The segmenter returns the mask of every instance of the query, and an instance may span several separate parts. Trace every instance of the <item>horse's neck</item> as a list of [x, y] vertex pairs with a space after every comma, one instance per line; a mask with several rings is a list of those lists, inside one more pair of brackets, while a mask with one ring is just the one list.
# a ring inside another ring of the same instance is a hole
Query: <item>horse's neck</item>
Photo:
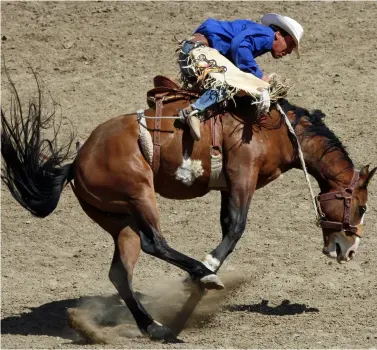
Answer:
[[336, 145], [326, 136], [320, 135], [307, 135], [306, 130], [312, 124], [306, 120], [302, 120], [295, 126], [295, 131], [300, 143], [306, 165], [309, 173], [316, 179], [321, 190], [321, 192], [327, 192], [331, 190], [347, 187], [352, 180], [354, 172], [354, 167], [347, 153], [340, 143]]

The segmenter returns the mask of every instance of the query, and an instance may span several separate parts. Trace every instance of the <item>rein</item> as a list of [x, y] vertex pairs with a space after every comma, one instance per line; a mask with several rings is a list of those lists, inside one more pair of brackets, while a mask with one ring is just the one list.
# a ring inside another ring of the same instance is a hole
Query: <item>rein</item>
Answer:
[[[353, 177], [349, 186], [344, 190], [326, 193], [315, 196], [311, 185], [309, 176], [300, 144], [294, 129], [285, 113], [279, 104], [276, 102], [277, 109], [284, 117], [287, 126], [290, 132], [294, 137], [297, 143], [298, 153], [299, 157], [309, 189], [316, 217], [316, 225], [322, 228], [335, 229], [346, 232], [350, 232], [360, 237], [357, 233], [357, 226], [350, 224], [350, 212], [352, 196], [352, 193], [359, 178], [359, 172], [354, 171]], [[342, 222], [333, 221], [329, 221], [326, 217], [321, 208], [321, 202], [330, 200], [344, 200], [344, 213]]]
[[301, 163], [302, 169], [303, 169], [310, 193], [312, 201], [313, 206], [315, 211], [316, 218], [316, 222], [317, 226], [318, 226], [321, 220], [321, 215], [318, 209], [315, 198], [314, 192], [312, 188], [308, 172], [306, 166], [303, 153], [298, 139], [293, 127], [290, 122], [287, 116], [281, 107], [277, 102], [276, 104], [277, 108], [279, 112], [283, 115], [288, 129], [295, 139], [297, 144], [299, 158]]

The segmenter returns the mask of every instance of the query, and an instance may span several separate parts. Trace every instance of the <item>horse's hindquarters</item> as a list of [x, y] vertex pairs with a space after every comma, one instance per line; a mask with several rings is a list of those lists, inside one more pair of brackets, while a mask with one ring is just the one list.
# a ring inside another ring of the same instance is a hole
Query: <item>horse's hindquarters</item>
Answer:
[[139, 130], [136, 115], [127, 115], [112, 119], [102, 124], [95, 129], [80, 150], [76, 159], [74, 173], [75, 193], [80, 199], [105, 212], [123, 213], [130, 212], [129, 201], [141, 195], [145, 188], [152, 187], [153, 178], [151, 169], [141, 153], [138, 144]]

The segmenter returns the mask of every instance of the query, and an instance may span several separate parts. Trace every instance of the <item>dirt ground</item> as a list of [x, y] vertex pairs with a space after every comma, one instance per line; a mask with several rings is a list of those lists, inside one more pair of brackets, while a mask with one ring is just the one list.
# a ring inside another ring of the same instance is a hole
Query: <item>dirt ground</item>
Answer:
[[[2, 194], [2, 348], [250, 348], [371, 348], [377, 345], [377, 178], [370, 184], [369, 210], [366, 216], [365, 237], [354, 260], [344, 266], [323, 257], [321, 231], [314, 225], [314, 216], [303, 173], [295, 170], [255, 193], [244, 236], [224, 267], [224, 280], [228, 282], [228, 291], [208, 298], [198, 310], [198, 317], [181, 334], [184, 344], [178, 346], [152, 342], [140, 336], [132, 326], [112, 337], [109, 345], [79, 345], [76, 336], [67, 326], [66, 309], [84, 303], [99, 303], [116, 292], [107, 277], [114, 246], [110, 236], [93, 223], [82, 211], [70, 188], [65, 188], [57, 210], [45, 219], [36, 219], [17, 205], [3, 185]], [[62, 114], [72, 120], [78, 132], [78, 139], [84, 141], [96, 126], [109, 118], [146, 107], [145, 96], [155, 74], [163, 74], [175, 78], [177, 71], [174, 59], [177, 38], [185, 38], [207, 17], [222, 19], [249, 18], [257, 21], [266, 11], [286, 14], [298, 20], [305, 28], [300, 61], [292, 57], [277, 61], [267, 55], [258, 60], [263, 69], [292, 79], [295, 85], [289, 98], [291, 102], [310, 109], [320, 108], [327, 114], [326, 122], [346, 146], [357, 167], [370, 163], [376, 167], [377, 123], [375, 111], [377, 88], [377, 20], [377, 4], [372, 2], [28, 2], [1, 2], [2, 53], [12, 76], [26, 101], [35, 91], [34, 82], [27, 69], [28, 62], [36, 70], [61, 106]], [[220, 237], [219, 214], [219, 193], [213, 192], [202, 198], [179, 202], [159, 198], [163, 232], [173, 247], [199, 259], [215, 247]], [[135, 288], [145, 294], [160, 292], [165, 312], [171, 310], [166, 298], [183, 275], [181, 270], [143, 254], [136, 269]]]

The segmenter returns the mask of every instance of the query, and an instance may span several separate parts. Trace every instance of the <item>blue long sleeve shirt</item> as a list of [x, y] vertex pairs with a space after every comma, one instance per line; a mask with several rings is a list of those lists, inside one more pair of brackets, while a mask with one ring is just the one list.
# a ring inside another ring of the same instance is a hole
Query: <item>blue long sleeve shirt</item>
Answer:
[[270, 27], [248, 20], [222, 21], [209, 18], [201, 24], [194, 32], [202, 34], [208, 39], [210, 47], [214, 48], [234, 63], [242, 71], [250, 73], [262, 79], [263, 73], [257, 64], [255, 58], [271, 50], [275, 33]]

